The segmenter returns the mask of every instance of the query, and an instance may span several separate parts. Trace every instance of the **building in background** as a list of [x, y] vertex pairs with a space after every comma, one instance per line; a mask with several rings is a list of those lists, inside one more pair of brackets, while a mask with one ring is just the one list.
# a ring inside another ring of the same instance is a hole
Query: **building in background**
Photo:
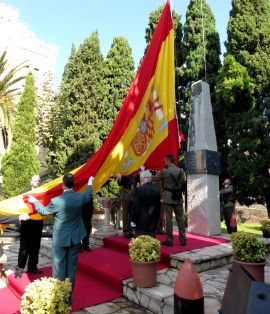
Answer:
[[[8, 62], [8, 68], [12, 68], [24, 62], [28, 66], [18, 73], [18, 75], [26, 75], [30, 70], [35, 78], [35, 82], [37, 90], [37, 95], [41, 96], [43, 83], [48, 77], [49, 72], [54, 80], [57, 52], [57, 47], [44, 41], [36, 37], [35, 33], [28, 28], [27, 24], [20, 20], [20, 13], [19, 9], [10, 6], [4, 3], [0, 3], [0, 56], [6, 49], [7, 51], [6, 59]], [[12, 123], [10, 119], [6, 120], [6, 115], [2, 106], [0, 106], [0, 162], [6, 150], [10, 148], [12, 137], [12, 132], [11, 127]], [[17, 88], [21, 94], [23, 90], [25, 82], [26, 81], [22, 80], [13, 86]], [[20, 95], [19, 94], [14, 101], [18, 103]], [[37, 146], [37, 151], [40, 155], [40, 147]], [[0, 171], [0, 184], [2, 180]]]
[[[12, 67], [26, 61], [28, 68], [24, 71], [31, 71], [35, 78], [38, 95], [40, 93], [46, 72], [51, 72], [54, 78], [57, 53], [57, 47], [51, 44], [47, 43], [43, 40], [36, 37], [35, 33], [29, 29], [26, 23], [22, 22], [19, 18], [19, 9], [14, 8], [3, 3], [0, 3], [0, 54], [7, 48], [7, 59]], [[18, 87], [23, 88], [24, 82], [20, 82]]]

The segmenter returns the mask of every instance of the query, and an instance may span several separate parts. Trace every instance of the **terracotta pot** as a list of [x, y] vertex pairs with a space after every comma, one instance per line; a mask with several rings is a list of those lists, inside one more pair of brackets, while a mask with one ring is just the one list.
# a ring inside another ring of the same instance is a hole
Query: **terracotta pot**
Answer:
[[270, 238], [270, 230], [262, 230], [263, 237], [266, 238]]
[[249, 263], [236, 260], [234, 260], [234, 263], [236, 263], [242, 266], [246, 271], [252, 275], [256, 281], [263, 282], [264, 282], [264, 268], [267, 262], [266, 261], [261, 263]]
[[157, 263], [160, 261], [146, 262], [135, 262], [131, 261], [132, 265], [133, 281], [134, 285], [141, 288], [148, 288], [152, 287], [156, 285], [157, 273]]

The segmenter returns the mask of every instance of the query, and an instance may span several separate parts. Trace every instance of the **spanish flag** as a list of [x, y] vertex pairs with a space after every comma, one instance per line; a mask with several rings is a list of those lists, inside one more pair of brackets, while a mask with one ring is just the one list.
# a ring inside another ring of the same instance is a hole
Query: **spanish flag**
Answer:
[[[174, 33], [172, 17], [171, 4], [169, 0], [166, 4], [140, 67], [127, 95], [110, 133], [101, 148], [83, 165], [73, 171], [75, 178], [75, 191], [85, 190], [89, 176], [94, 176], [93, 188], [94, 192], [98, 191], [109, 178], [114, 176], [118, 173], [125, 175], [131, 174], [139, 169], [143, 164], [147, 169], [158, 170], [164, 167], [164, 158], [167, 153], [176, 156], [179, 148], [179, 139], [177, 123], [175, 112], [175, 78], [174, 55]], [[33, 193], [28, 193], [34, 196], [45, 206], [49, 203], [50, 199], [62, 193], [62, 176], [36, 189]], [[27, 200], [27, 196], [20, 195], [0, 202], [0, 214], [15, 214], [28, 212], [31, 207]]]

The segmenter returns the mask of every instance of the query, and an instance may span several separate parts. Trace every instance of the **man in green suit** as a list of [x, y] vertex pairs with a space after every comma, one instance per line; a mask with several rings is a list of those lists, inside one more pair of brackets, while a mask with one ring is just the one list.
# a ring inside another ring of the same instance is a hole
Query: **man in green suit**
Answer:
[[63, 281], [67, 278], [69, 278], [72, 284], [72, 288], [74, 287], [75, 279], [75, 275], [77, 268], [77, 261], [81, 246], [81, 240], [85, 237], [86, 233], [85, 227], [81, 215], [83, 205], [91, 200], [92, 196], [92, 187], [93, 177], [89, 177], [87, 191], [83, 193], [79, 192], [74, 192], [73, 188], [74, 186], [74, 176], [71, 174], [65, 174], [63, 177], [63, 194], [57, 197], [51, 199], [49, 205], [45, 207], [40, 204], [34, 197], [30, 196], [29, 200], [34, 206], [40, 215], [54, 215], [54, 222], [52, 246], [52, 263], [53, 277]]

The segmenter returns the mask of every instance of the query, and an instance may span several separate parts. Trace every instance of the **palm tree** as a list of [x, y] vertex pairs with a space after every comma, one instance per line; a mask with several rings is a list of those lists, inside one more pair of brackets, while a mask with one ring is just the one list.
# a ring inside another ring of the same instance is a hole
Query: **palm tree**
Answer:
[[24, 62], [8, 70], [8, 60], [6, 59], [7, 51], [6, 49], [0, 57], [0, 107], [1, 111], [0, 118], [0, 138], [2, 134], [3, 145], [6, 150], [8, 143], [8, 130], [10, 127], [10, 123], [11, 113], [13, 113], [14, 105], [14, 100], [15, 96], [19, 95], [19, 89], [15, 84], [25, 78], [23, 75], [17, 76], [18, 72], [22, 70], [22, 69], [26, 67], [26, 63]]

